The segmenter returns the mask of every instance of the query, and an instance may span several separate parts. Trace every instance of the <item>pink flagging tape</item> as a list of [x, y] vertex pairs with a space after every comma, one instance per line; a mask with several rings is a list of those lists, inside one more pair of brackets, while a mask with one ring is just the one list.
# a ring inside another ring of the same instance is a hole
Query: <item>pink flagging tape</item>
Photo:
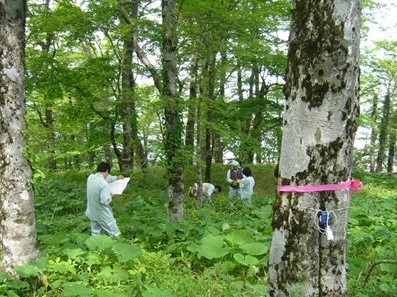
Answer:
[[352, 179], [348, 181], [336, 184], [331, 184], [315, 185], [307, 186], [285, 185], [279, 185], [277, 186], [277, 190], [281, 192], [302, 192], [300, 193], [309, 192], [313, 192], [332, 191], [343, 190], [348, 188], [352, 191], [357, 191], [361, 189], [362, 185], [361, 181]]

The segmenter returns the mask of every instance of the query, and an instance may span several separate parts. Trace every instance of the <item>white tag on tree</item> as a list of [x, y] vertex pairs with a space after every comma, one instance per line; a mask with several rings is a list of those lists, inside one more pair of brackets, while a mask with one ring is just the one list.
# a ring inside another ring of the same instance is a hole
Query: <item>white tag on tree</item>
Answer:
[[332, 241], [330, 240], [334, 240], [334, 236], [332, 230], [328, 224], [325, 231], [326, 233], [327, 240]]

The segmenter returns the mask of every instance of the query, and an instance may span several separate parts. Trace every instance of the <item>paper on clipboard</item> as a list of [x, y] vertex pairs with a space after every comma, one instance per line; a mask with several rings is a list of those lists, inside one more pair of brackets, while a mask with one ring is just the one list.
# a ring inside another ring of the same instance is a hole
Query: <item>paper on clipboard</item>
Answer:
[[120, 179], [113, 182], [109, 183], [110, 189], [110, 193], [113, 194], [118, 194], [118, 195], [122, 194], [125, 189], [126, 188], [128, 183], [130, 179], [131, 178], [123, 178], [125, 179]]

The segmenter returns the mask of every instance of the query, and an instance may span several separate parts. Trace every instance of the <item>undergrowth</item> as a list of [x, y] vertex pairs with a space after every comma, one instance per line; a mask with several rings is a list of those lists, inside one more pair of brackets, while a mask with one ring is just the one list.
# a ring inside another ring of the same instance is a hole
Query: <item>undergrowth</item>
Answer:
[[[257, 183], [252, 205], [230, 204], [224, 179], [226, 170], [222, 165], [214, 169], [213, 182], [223, 185], [224, 191], [213, 196], [214, 203], [198, 210], [194, 200], [187, 197], [185, 201], [185, 220], [171, 223], [167, 221], [167, 198], [166, 183], [162, 169], [153, 169], [144, 176], [138, 172], [131, 175], [131, 181], [123, 195], [114, 197], [112, 207], [122, 234], [122, 238], [114, 239], [106, 236], [90, 237], [89, 220], [84, 216], [85, 206], [85, 182], [88, 172], [54, 175], [36, 183], [35, 189], [37, 228], [41, 257], [36, 263], [16, 267], [19, 278], [1, 274], [0, 296], [110, 296], [175, 297], [266, 296], [267, 264], [272, 232], [271, 227], [271, 212], [274, 195], [274, 179], [272, 166], [252, 166]], [[396, 177], [355, 173], [355, 177], [361, 179], [365, 185], [364, 189], [352, 195], [348, 239], [348, 284], [350, 296], [396, 296], [397, 292], [395, 281], [397, 266], [393, 261], [396, 257], [397, 237], [397, 203], [395, 199]], [[194, 181], [193, 167], [186, 175], [186, 187]]]

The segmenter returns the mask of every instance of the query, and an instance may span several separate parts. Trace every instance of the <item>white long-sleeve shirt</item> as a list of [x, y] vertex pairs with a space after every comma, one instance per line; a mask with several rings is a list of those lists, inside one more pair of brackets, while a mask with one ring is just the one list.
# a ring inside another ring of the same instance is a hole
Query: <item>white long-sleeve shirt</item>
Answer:
[[87, 180], [87, 208], [85, 213], [87, 217], [91, 220], [99, 222], [110, 223], [115, 221], [112, 210], [109, 204], [112, 202], [112, 197], [110, 191], [109, 183], [117, 180], [117, 176], [112, 176], [110, 175], [105, 179], [101, 173], [96, 173], [89, 176]]
[[[215, 186], [213, 184], [209, 183], [202, 183], [203, 197], [204, 202], [211, 203], [212, 201], [212, 197], [211, 197], [215, 190]], [[198, 186], [196, 182], [194, 185], [194, 186], [197, 191], [198, 187]]]
[[240, 184], [240, 188], [241, 192], [240, 194], [242, 199], [250, 202], [251, 198], [251, 197], [253, 194], [253, 190], [255, 183], [254, 177], [250, 176], [249, 177], [245, 177], [241, 180]]

